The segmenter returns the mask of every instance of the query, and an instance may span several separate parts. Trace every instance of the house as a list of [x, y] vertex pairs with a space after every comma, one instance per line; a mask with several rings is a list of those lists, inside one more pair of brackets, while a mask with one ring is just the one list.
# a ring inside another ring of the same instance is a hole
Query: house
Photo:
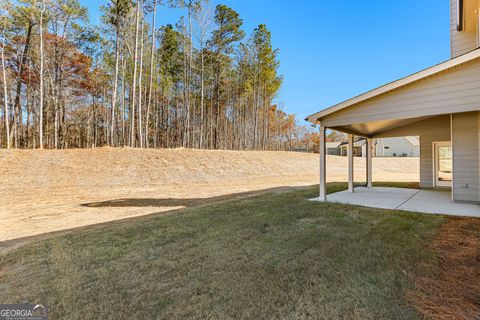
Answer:
[[[366, 140], [363, 138], [359, 137], [354, 141], [353, 148], [353, 156], [356, 157], [361, 157], [366, 155]], [[341, 150], [339, 152], [341, 156], [347, 156], [348, 154], [348, 142], [343, 142], [337, 147]]]
[[372, 171], [373, 139], [414, 136], [419, 138], [420, 160], [420, 188], [449, 188], [452, 199], [457, 202], [480, 203], [480, 63], [479, 0], [450, 0], [451, 14], [451, 59], [403, 78], [384, 85], [308, 116], [306, 120], [320, 126], [320, 200], [326, 200], [326, 168], [325, 133], [328, 128], [348, 134], [348, 172], [349, 192], [354, 192], [353, 174], [354, 170], [353, 151], [355, 137], [366, 138], [367, 152], [366, 179], [368, 188], [372, 188]]
[[[373, 139], [372, 157], [419, 157], [420, 151], [419, 147], [420, 143], [418, 137], [412, 136], [405, 137], [385, 138]], [[366, 157], [367, 153], [367, 139], [359, 137], [354, 140], [353, 153], [354, 157]], [[338, 155], [347, 156], [348, 154], [348, 142], [343, 142], [338, 145], [339, 150]], [[332, 154], [328, 150], [326, 154]]]
[[418, 137], [414, 136], [407, 136], [405, 137], [383, 138], [373, 139], [373, 157], [420, 157], [420, 141]]
[[326, 142], [326, 153], [329, 155], [340, 155], [340, 151], [341, 151], [339, 147], [341, 143], [342, 142]]

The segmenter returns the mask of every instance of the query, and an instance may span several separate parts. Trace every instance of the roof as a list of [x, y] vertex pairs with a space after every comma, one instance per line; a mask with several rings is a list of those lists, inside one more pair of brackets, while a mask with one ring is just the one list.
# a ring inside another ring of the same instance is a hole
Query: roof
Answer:
[[[366, 139], [360, 137], [354, 141], [354, 147], [360, 147], [366, 144]], [[340, 143], [338, 146], [339, 148], [344, 146], [348, 145], [348, 141], [347, 141]]]
[[389, 83], [352, 98], [308, 116], [305, 120], [313, 123], [317, 123], [319, 119], [333, 113], [341, 110], [358, 103], [396, 89], [441, 72], [460, 65], [480, 57], [480, 49], [475, 50], [460, 56], [446, 61], [400, 79]]

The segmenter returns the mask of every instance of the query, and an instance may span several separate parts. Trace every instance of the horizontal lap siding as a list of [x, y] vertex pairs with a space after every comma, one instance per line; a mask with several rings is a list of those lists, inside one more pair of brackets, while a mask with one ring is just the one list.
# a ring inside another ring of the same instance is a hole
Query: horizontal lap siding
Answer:
[[422, 188], [433, 188], [433, 143], [443, 141], [451, 141], [450, 120], [450, 115], [445, 115], [447, 116], [438, 117], [426, 120], [420, 124], [423, 126], [420, 135], [420, 184]]
[[477, 44], [476, 35], [476, 31], [471, 31], [457, 32], [456, 29], [452, 35], [451, 48], [451, 54], [452, 58], [454, 58], [471, 51], [477, 48]]
[[477, 42], [476, 21], [469, 21], [476, 19], [476, 14], [474, 13], [476, 4], [475, 5], [476, 0], [466, 0], [466, 5], [465, 9], [467, 14], [464, 25], [464, 30], [460, 32], [457, 31], [457, 0], [451, 0], [451, 22], [450, 26], [451, 30], [451, 54], [452, 58], [454, 58], [471, 51], [478, 47]]
[[420, 121], [397, 128], [383, 132], [375, 137], [391, 137], [414, 136], [419, 136], [420, 142], [420, 186], [423, 188], [433, 188], [433, 142], [446, 141], [451, 141], [450, 119], [450, 115], [442, 115]]
[[433, 115], [480, 110], [480, 59], [473, 61], [395, 90], [388, 93], [362, 102], [322, 118], [321, 123], [326, 126], [338, 126], [383, 120], [403, 118], [412, 118]]
[[462, 201], [480, 201], [480, 196], [479, 143], [479, 112], [471, 112], [469, 113], [461, 113], [452, 115], [452, 129], [454, 162], [453, 167], [454, 180], [453, 187], [453, 195], [455, 200]]

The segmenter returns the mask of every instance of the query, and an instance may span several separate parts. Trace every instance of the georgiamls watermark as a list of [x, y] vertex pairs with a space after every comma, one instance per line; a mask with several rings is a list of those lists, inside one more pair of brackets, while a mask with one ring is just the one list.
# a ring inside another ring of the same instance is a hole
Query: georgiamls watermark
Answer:
[[45, 306], [38, 304], [0, 304], [0, 320], [48, 320], [48, 310]]

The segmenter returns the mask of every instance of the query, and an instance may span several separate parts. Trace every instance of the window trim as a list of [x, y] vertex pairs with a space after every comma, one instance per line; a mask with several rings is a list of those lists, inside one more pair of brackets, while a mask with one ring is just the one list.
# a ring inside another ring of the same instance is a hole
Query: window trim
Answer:
[[475, 10], [476, 17], [477, 29], [476, 27], [477, 39], [477, 48], [479, 48], [480, 46], [480, 12], [480, 8]]

